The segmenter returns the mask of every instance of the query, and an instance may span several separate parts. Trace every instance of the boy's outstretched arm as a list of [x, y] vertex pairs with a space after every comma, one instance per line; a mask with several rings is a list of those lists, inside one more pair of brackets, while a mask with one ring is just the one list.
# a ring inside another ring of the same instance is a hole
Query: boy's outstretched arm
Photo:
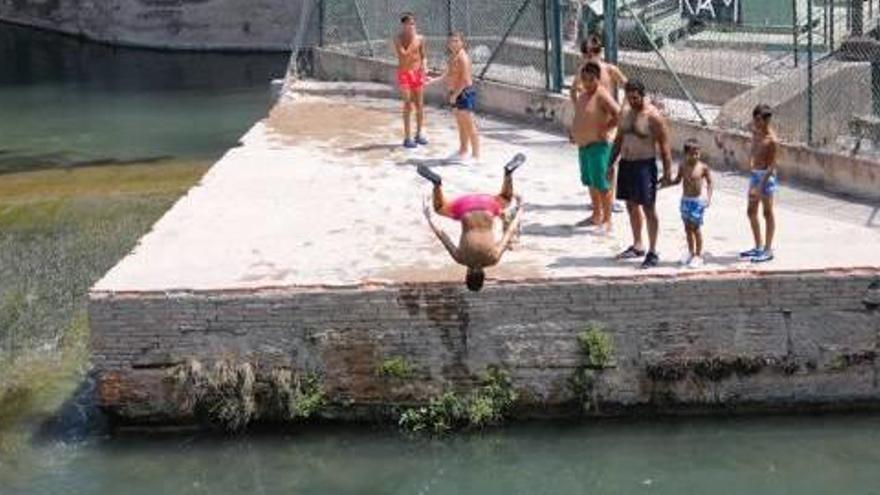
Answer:
[[515, 196], [517, 204], [513, 219], [508, 223], [502, 238], [497, 245], [495, 251], [496, 263], [499, 261], [504, 252], [508, 249], [513, 238], [518, 229], [521, 218], [522, 208], [522, 198], [519, 194]]
[[434, 224], [432, 215], [431, 214], [431, 208], [427, 201], [423, 201], [423, 212], [427, 220], [430, 227], [450, 255], [456, 262], [461, 263], [461, 259], [458, 251], [458, 247], [454, 244], [445, 232]]

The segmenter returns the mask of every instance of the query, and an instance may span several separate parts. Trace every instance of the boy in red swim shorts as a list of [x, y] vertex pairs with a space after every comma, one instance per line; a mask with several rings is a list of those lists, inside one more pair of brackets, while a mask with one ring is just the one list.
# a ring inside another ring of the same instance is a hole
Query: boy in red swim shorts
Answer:
[[[403, 102], [403, 117], [405, 138], [403, 144], [404, 148], [414, 148], [418, 145], [427, 145], [428, 143], [423, 134], [424, 118], [424, 87], [427, 82], [426, 70], [427, 58], [425, 41], [423, 37], [417, 33], [415, 15], [409, 12], [401, 14], [401, 32], [394, 38], [394, 46], [398, 59], [397, 80]], [[411, 131], [411, 115], [414, 109], [416, 114], [416, 132], [413, 140]]]

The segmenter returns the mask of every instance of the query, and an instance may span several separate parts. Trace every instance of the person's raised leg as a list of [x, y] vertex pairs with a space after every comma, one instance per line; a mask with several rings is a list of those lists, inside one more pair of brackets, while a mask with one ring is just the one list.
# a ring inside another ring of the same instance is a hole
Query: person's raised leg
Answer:
[[503, 202], [505, 207], [513, 200], [514, 193], [512, 177], [512, 173], [505, 173], [504, 176], [501, 190], [497, 198]]
[[441, 215], [449, 216], [450, 205], [447, 201], [443, 193], [441, 185], [434, 185], [432, 194], [433, 198], [433, 205], [435, 212]]

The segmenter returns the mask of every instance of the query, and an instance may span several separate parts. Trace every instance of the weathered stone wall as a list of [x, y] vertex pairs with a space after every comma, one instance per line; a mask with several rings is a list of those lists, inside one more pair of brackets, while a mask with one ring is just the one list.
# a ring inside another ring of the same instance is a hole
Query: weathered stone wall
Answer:
[[0, 20], [58, 31], [108, 43], [159, 48], [186, 49], [278, 50], [288, 50], [294, 37], [303, 3], [302, 0], [33, 0], [0, 0]]
[[[104, 408], [128, 421], [184, 421], [174, 403], [173, 369], [191, 357], [207, 362], [226, 358], [268, 369], [281, 367], [320, 372], [330, 403], [324, 414], [360, 417], [386, 409], [389, 404], [422, 402], [448, 388], [467, 389], [487, 366], [498, 365], [509, 372], [521, 397], [520, 412], [525, 415], [581, 411], [569, 381], [583, 362], [576, 336], [591, 322], [601, 323], [614, 338], [616, 366], [599, 374], [593, 391], [597, 414], [639, 411], [689, 412], [710, 410], [793, 409], [880, 403], [878, 347], [880, 343], [880, 271], [675, 278], [594, 279], [493, 285], [474, 295], [457, 286], [439, 284], [335, 289], [268, 290], [259, 292], [92, 294], [90, 305], [93, 359], [99, 380], [99, 401]], [[387, 380], [376, 373], [383, 358], [404, 357], [416, 371], [409, 380]]]

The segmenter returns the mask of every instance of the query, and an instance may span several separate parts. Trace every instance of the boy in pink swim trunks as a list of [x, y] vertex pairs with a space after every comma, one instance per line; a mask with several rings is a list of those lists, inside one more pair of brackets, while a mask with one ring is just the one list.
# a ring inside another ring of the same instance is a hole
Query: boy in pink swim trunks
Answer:
[[[398, 58], [397, 80], [403, 102], [404, 139], [403, 146], [411, 149], [428, 143], [423, 134], [424, 118], [424, 87], [427, 82], [426, 69], [427, 60], [426, 45], [423, 37], [417, 33], [415, 15], [407, 11], [400, 16], [402, 27], [401, 32], [394, 38], [394, 48]], [[413, 140], [411, 131], [411, 115], [414, 109], [416, 114], [416, 132]]]
[[[523, 200], [513, 192], [512, 174], [525, 160], [525, 155], [519, 154], [505, 166], [503, 186], [499, 194], [495, 195], [483, 194], [469, 194], [450, 201], [443, 196], [441, 177], [424, 165], [420, 165], [417, 170], [420, 175], [433, 183], [433, 210], [438, 214], [461, 222], [462, 230], [458, 247], [453, 243], [447, 234], [433, 223], [430, 206], [426, 203], [424, 207], [424, 213], [432, 230], [455, 261], [467, 267], [466, 284], [471, 291], [479, 291], [483, 285], [485, 276], [483, 268], [497, 264], [503, 254], [509, 247], [514, 235], [517, 232]], [[501, 218], [504, 225], [502, 240], [496, 242], [493, 226], [496, 218]], [[512, 218], [508, 222], [504, 216], [504, 210], [510, 205], [515, 197], [518, 201]]]

